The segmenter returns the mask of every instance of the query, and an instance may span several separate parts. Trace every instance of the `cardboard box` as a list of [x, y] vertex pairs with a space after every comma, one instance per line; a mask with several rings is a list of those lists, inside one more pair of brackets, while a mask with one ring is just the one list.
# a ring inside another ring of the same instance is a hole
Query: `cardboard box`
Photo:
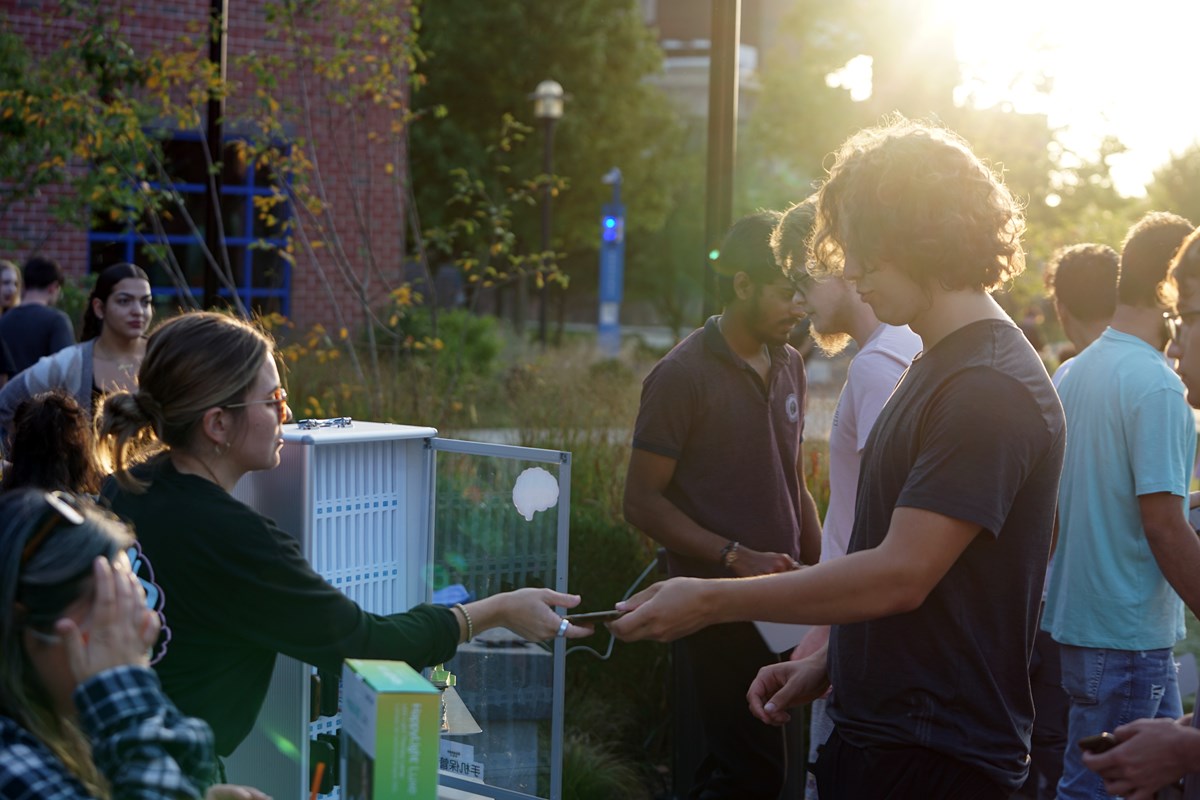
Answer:
[[432, 684], [403, 662], [347, 659], [343, 668], [341, 774], [342, 796], [346, 800], [437, 800], [440, 715], [440, 693]]

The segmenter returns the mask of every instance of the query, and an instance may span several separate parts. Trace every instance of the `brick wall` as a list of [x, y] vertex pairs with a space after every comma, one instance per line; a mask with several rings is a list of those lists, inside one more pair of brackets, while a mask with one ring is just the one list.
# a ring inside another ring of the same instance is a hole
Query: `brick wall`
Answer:
[[[343, 273], [349, 271], [365, 281], [367, 299], [378, 304], [401, 278], [404, 247], [403, 204], [397, 193], [395, 177], [404, 173], [404, 153], [385, 141], [368, 142], [363, 127], [384, 130], [395, 112], [373, 105], [363, 118], [353, 119], [347, 114], [318, 108], [312, 116], [312, 151], [319, 163], [326, 192], [333, 211], [331, 225], [343, 242], [341, 265], [335, 264], [334, 249], [321, 249], [315, 262], [299, 251], [292, 277], [291, 316], [301, 328], [317, 323], [333, 328], [342, 321], [354, 328], [364, 320], [356, 292]], [[88, 250], [85, 229], [53, 221], [49, 210], [56, 193], [67, 189], [52, 186], [38, 197], [18, 205], [0, 221], [0, 234], [21, 241], [21, 250], [0, 255], [20, 261], [36, 250], [61, 262], [70, 275], [83, 275], [87, 269]], [[182, 36], [206, 24], [209, 0], [117, 0], [112, 7], [121, 17], [123, 35], [139, 54], [179, 41]], [[235, 66], [238, 58], [250, 52], [286, 54], [286, 46], [265, 36], [268, 26], [262, 0], [231, 0], [228, 42], [230, 78], [243, 84], [229, 100], [225, 117], [235, 121], [246, 109], [243, 98], [251, 97], [253, 88]], [[22, 37], [35, 56], [59, 48], [74, 22], [60, 17], [56, 0], [0, 0], [0, 9], [10, 30]], [[282, 82], [276, 96], [298, 104], [301, 93], [298, 79]], [[299, 118], [289, 121], [296, 134], [306, 136], [307, 125]], [[404, 0], [397, 0], [397, 12], [403, 14]], [[386, 163], [394, 164], [394, 175], [386, 173]]]

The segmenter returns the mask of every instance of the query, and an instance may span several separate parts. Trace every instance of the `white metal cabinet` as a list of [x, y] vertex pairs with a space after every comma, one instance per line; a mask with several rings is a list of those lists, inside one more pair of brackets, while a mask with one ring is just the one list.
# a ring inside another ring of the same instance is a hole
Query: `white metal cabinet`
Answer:
[[[565, 591], [571, 455], [567, 452], [441, 439], [433, 428], [354, 421], [348, 428], [285, 426], [281, 463], [275, 470], [248, 474], [235, 489], [235, 495], [297, 537], [315, 570], [370, 612], [397, 613], [430, 599], [433, 591], [448, 582], [465, 583], [476, 599], [532, 582]], [[492, 709], [480, 722], [486, 733], [477, 739], [460, 739], [475, 749], [484, 782], [442, 771], [442, 784], [500, 800], [535, 797], [557, 799], [561, 796], [564, 642], [556, 639], [551, 648], [494, 639], [462, 647], [449, 669], [466, 671], [458, 687], [470, 706], [473, 700]], [[230, 781], [255, 785], [280, 800], [309, 797], [309, 739], [338, 733], [337, 715], [310, 722], [310, 666], [280, 655], [267, 699], [252, 734], [226, 762]], [[558, 503], [527, 522], [504, 495], [528, 465], [550, 472], [558, 486]], [[506, 709], [523, 718], [515, 722], [505, 719]], [[534, 754], [527, 752], [532, 724]]]

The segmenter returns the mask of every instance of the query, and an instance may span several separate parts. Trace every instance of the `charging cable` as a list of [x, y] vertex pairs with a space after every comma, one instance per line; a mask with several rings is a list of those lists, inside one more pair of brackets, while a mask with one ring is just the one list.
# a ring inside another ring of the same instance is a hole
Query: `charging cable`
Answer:
[[[579, 645], [567, 648], [566, 654], [569, 655], [575, 652], [587, 652], [602, 661], [610, 659], [617, 638], [610, 633], [610, 640], [603, 655], [598, 650], [586, 645]], [[620, 601], [627, 600], [637, 589], [654, 568], [660, 564], [660, 558], [653, 558], [642, 572], [628, 588]]]

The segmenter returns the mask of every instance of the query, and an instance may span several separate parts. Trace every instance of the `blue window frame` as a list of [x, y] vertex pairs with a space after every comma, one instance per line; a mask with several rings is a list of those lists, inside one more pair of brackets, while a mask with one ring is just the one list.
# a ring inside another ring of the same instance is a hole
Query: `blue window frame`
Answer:
[[[95, 221], [88, 235], [88, 270], [95, 273], [114, 263], [135, 262], [148, 272], [157, 303], [175, 306], [182, 291], [187, 291], [199, 302], [203, 300], [205, 271], [210, 269], [203, 250], [207, 173], [203, 142], [198, 133], [178, 132], [163, 144], [164, 161], [173, 187], [182, 199], [187, 216], [175, 208], [161, 215], [162, 233], [156, 233], [150, 224], [135, 226]], [[274, 177], [269, 170], [245, 155], [233, 139], [227, 139], [223, 150], [221, 196], [223, 241], [239, 296], [245, 306], [263, 313], [290, 313], [291, 264], [278, 252], [285, 246], [289, 213], [287, 203], [272, 208], [273, 221], [262, 220], [254, 205], [254, 198], [272, 196]], [[159, 244], [170, 247], [187, 288], [183, 290], [150, 248]], [[220, 286], [219, 295], [228, 298], [230, 289]], [[222, 264], [220, 254], [213, 255]]]

